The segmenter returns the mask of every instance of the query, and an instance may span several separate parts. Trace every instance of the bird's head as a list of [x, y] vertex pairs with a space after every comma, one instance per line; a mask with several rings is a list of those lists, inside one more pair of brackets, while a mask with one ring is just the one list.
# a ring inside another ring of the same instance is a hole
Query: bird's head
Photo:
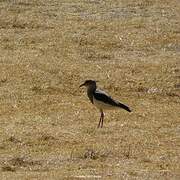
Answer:
[[84, 83], [79, 86], [80, 87], [84, 86], [88, 88], [92, 87], [96, 88], [96, 82], [98, 81], [90, 80], [86, 80]]

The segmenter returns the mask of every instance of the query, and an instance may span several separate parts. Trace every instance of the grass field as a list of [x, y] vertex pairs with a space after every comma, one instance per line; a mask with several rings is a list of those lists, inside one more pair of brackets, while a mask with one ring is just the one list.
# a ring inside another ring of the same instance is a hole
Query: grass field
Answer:
[[[0, 179], [41, 179], [149, 179], [176, 180], [180, 179], [180, 0], [65, 0], [14, 0], [0, 2], [0, 129]], [[103, 128], [97, 129], [100, 113], [89, 101], [86, 96], [86, 90], [78, 86], [87, 79], [94, 79], [99, 81], [98, 85], [113, 97], [130, 106], [133, 112], [129, 113], [122, 110], [117, 111], [107, 111]]]

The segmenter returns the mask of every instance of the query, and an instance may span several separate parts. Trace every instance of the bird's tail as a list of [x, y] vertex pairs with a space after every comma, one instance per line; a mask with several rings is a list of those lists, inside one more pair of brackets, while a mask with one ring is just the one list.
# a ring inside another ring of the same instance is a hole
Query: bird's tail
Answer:
[[127, 106], [119, 102], [118, 103], [117, 105], [119, 105], [117, 106], [129, 112], [132, 112], [131, 109]]

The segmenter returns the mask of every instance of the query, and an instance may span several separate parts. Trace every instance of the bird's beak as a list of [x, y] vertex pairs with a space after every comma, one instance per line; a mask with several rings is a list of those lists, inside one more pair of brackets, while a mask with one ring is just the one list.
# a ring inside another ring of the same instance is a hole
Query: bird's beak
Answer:
[[80, 85], [79, 88], [86, 85], [84, 84], [86, 83], [84, 83]]

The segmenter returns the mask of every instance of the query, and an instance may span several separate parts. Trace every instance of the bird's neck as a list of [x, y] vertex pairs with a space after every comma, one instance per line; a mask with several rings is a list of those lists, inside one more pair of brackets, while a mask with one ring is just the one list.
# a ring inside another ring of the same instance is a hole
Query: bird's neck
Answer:
[[92, 104], [93, 104], [93, 93], [95, 92], [96, 88], [96, 86], [90, 86], [92, 87], [88, 87], [87, 90], [87, 94]]

